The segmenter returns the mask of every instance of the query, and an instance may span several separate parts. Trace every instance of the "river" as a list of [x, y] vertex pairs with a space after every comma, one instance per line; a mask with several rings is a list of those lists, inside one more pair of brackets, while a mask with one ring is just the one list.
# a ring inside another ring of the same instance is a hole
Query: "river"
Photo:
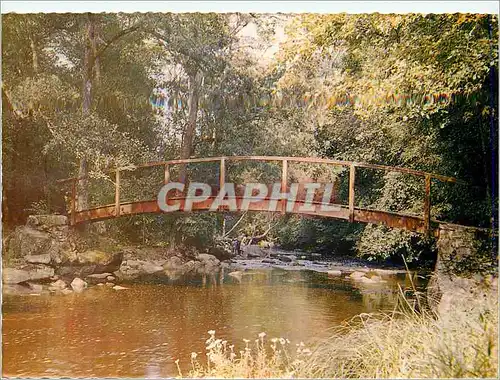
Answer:
[[37, 296], [3, 296], [3, 376], [36, 377], [168, 377], [178, 375], [174, 360], [179, 359], [182, 368], [187, 369], [192, 351], [203, 355], [208, 330], [216, 330], [216, 336], [241, 346], [243, 338], [254, 339], [261, 332], [266, 332], [268, 337], [286, 337], [294, 344], [302, 341], [309, 343], [328, 336], [330, 329], [360, 313], [391, 309], [395, 303], [399, 285], [409, 286], [408, 276], [404, 274], [390, 276], [387, 283], [361, 288], [356, 287], [350, 280], [308, 270], [292, 270], [269, 269], [247, 271], [240, 280], [227, 276], [215, 281], [203, 283], [200, 279], [182, 279], [175, 282], [122, 284], [129, 289], [116, 290], [103, 286], [95, 286], [79, 294], [59, 295], [44, 294]]

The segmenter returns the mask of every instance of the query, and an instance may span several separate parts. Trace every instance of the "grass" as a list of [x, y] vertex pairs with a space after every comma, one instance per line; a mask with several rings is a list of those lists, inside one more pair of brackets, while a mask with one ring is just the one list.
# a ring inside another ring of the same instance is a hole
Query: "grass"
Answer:
[[312, 350], [299, 343], [294, 345], [284, 338], [267, 339], [264, 332], [252, 342], [245, 340], [245, 349], [234, 353], [234, 346], [215, 337], [215, 332], [211, 330], [206, 349], [207, 359], [203, 365], [193, 352], [191, 360], [191, 370], [187, 375], [179, 372], [179, 376], [221, 378], [430, 378], [498, 378], [498, 296], [489, 292], [457, 303], [445, 314], [437, 316], [429, 311], [418, 312], [404, 299], [401, 307], [388, 314], [362, 314], [334, 331], [330, 338], [317, 344]]

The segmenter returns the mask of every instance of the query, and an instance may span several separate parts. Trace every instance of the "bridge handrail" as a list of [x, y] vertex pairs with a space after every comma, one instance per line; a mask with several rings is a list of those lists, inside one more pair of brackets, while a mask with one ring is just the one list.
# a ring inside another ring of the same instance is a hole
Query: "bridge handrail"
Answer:
[[[149, 167], [195, 163], [218, 162], [222, 160], [229, 161], [281, 161], [309, 163], [326, 164], [348, 167], [352, 166], [364, 168], [398, 172], [424, 177], [428, 176], [435, 179], [445, 182], [449, 182], [461, 184], [467, 184], [466, 182], [453, 177], [445, 176], [433, 173], [408, 168], [352, 161], [335, 160], [316, 157], [277, 156], [221, 156], [217, 157], [198, 158], [182, 159], [177, 159], [165, 161], [159, 161], [146, 163], [133, 166], [132, 169], [136, 169]], [[57, 180], [58, 184], [88, 178], [88, 176], [80, 176], [78, 177], [73, 177]], [[117, 170], [130, 170], [130, 168], [117, 168], [104, 171], [107, 173], [113, 173]]]

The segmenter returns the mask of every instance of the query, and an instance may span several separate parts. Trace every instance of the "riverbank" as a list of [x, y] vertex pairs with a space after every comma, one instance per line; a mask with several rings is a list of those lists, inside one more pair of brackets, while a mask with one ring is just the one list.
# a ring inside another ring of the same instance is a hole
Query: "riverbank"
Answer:
[[229, 343], [216, 338], [214, 331], [210, 331], [206, 349], [208, 361], [206, 365], [197, 360], [198, 355], [193, 354], [191, 360], [192, 368], [187, 377], [242, 378], [469, 378], [498, 378], [498, 288], [497, 283], [484, 289], [484, 283], [475, 285], [475, 292], [455, 297], [453, 307], [437, 315], [427, 311], [418, 311], [403, 301], [402, 307], [389, 314], [361, 314], [332, 332], [331, 337], [310, 348], [304, 346], [302, 342], [291, 342], [285, 338], [267, 337], [264, 332], [245, 342], [245, 348], [237, 354]]
[[15, 295], [36, 295], [51, 293], [67, 295], [73, 292], [80, 292], [95, 285], [106, 285], [117, 290], [122, 290], [120, 283], [148, 281], [157, 281], [161, 282], [181, 280], [185, 277], [202, 277], [203, 282], [222, 282], [227, 274], [232, 278], [240, 282], [246, 271], [265, 269], [306, 270], [322, 273], [326, 272], [330, 276], [345, 277], [358, 283], [374, 284], [387, 282], [384, 277], [406, 272], [404, 268], [392, 266], [385, 266], [356, 258], [333, 255], [323, 256], [317, 253], [297, 251], [286, 251], [276, 247], [253, 245], [243, 246], [240, 255], [234, 257], [222, 248], [212, 247], [202, 249], [185, 246], [170, 247], [124, 246], [113, 240], [97, 233], [82, 232], [68, 227], [66, 217], [59, 215], [38, 215], [29, 217], [26, 225], [17, 227], [5, 240], [6, 249], [2, 258], [4, 293]]

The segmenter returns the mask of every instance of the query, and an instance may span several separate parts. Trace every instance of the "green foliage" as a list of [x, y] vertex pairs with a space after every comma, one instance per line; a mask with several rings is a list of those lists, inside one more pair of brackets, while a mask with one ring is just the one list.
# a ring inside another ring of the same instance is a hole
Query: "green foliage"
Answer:
[[[48, 212], [65, 212], [66, 205], [54, 180], [78, 174], [78, 161], [85, 159], [89, 167], [90, 205], [113, 203], [114, 167], [123, 168], [122, 191], [124, 200], [153, 199], [163, 182], [163, 173], [152, 170], [139, 170], [133, 165], [148, 161], [178, 158], [188, 145], [191, 156], [250, 155], [316, 156], [408, 167], [458, 177], [475, 187], [432, 182], [432, 218], [489, 227], [497, 201], [497, 176], [491, 158], [497, 153], [498, 95], [498, 29], [496, 16], [463, 14], [423, 15], [338, 14], [330, 15], [303, 14], [291, 17], [264, 15], [218, 14], [59, 14], [20, 15], [8, 14], [3, 19], [2, 67], [4, 220], [11, 225], [22, 223], [36, 201]], [[344, 253], [357, 249], [361, 255], [378, 259], [405, 256], [410, 262], [432, 251], [432, 243], [414, 234], [372, 226], [352, 225], [339, 221], [261, 214], [246, 214], [232, 235], [264, 235], [288, 248]], [[240, 217], [214, 214], [181, 215], [143, 216], [107, 223], [115, 235], [138, 241], [209, 245], [237, 222]], [[423, 211], [423, 181], [411, 176], [358, 169], [356, 180], [356, 206], [421, 215]], [[272, 163], [229, 165], [226, 178], [238, 183], [261, 181], [272, 183], [279, 178], [280, 168]], [[290, 179], [310, 178], [338, 183], [338, 199], [347, 201], [347, 170], [322, 171], [310, 166], [290, 167]], [[267, 62], [259, 55], [250, 54], [248, 46], [268, 45], [275, 25], [286, 22], [287, 38], [280, 44], [278, 54]], [[189, 167], [187, 178], [217, 182], [218, 168], [210, 165]], [[256, 27], [257, 36], [242, 36], [246, 26]], [[171, 179], [176, 179], [180, 170], [174, 166]], [[90, 80], [89, 92], [83, 84], [83, 78]], [[187, 138], [188, 127], [193, 127], [193, 136]], [[194, 98], [198, 107], [188, 106]]]
[[409, 263], [424, 258], [422, 256], [435, 249], [434, 242], [431, 240], [424, 239], [418, 234], [404, 230], [392, 229], [382, 226], [378, 226], [369, 224], [363, 231], [357, 243], [358, 254], [370, 260], [384, 260], [394, 258], [400, 262], [404, 260]]
[[[492, 172], [491, 157], [497, 152], [496, 131], [489, 126], [498, 124], [498, 112], [491, 109], [491, 103], [497, 104], [498, 30], [496, 16], [463, 14], [445, 15], [399, 15], [359, 14], [312, 15], [307, 14], [296, 17], [289, 26], [289, 38], [280, 52], [278, 90], [299, 102], [304, 95], [312, 106], [307, 108], [303, 123], [311, 125], [315, 139], [315, 152], [321, 156], [407, 167], [458, 177], [474, 186], [432, 184], [432, 218], [488, 227], [491, 222], [492, 207], [498, 203], [496, 194], [491, 195], [488, 189], [495, 186], [498, 173]], [[365, 207], [422, 214], [423, 184], [408, 176], [363, 172], [357, 182], [356, 203]], [[366, 227], [357, 244], [359, 254], [380, 258], [397, 257], [404, 252], [410, 259], [427, 250], [427, 243], [418, 237], [401, 231], [389, 231], [381, 227]]]

